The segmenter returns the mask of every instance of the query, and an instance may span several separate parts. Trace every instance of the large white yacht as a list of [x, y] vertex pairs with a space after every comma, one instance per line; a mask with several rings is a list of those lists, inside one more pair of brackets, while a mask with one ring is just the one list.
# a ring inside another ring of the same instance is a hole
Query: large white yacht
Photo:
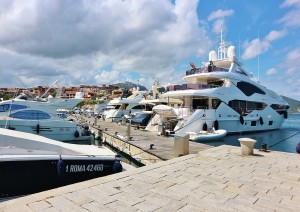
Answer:
[[83, 96], [81, 92], [78, 92], [74, 98], [67, 99], [57, 98], [48, 98], [48, 101], [30, 100], [28, 95], [22, 94], [14, 99], [0, 102], [0, 128], [5, 128], [25, 132], [37, 134], [53, 139], [61, 141], [83, 140], [90, 139], [90, 133], [87, 129], [83, 129], [77, 122], [72, 121], [68, 121], [63, 119], [57, 115], [57, 109], [69, 109], [74, 107], [83, 100]]
[[286, 117], [290, 105], [274, 92], [265, 87], [243, 68], [241, 64], [236, 57], [235, 47], [231, 46], [227, 49], [221, 33], [221, 40], [218, 52], [210, 51], [209, 56], [209, 62], [203, 63], [204, 67], [198, 68], [192, 67], [191, 70], [186, 71], [186, 75], [183, 79], [188, 83], [186, 84], [166, 87], [168, 91], [162, 97], [176, 98], [181, 99], [184, 103], [184, 107], [189, 111], [190, 115], [186, 119], [179, 121], [174, 130], [178, 133], [193, 132], [199, 132], [213, 126], [217, 129], [224, 129], [229, 133], [269, 130], [280, 128]]
[[110, 101], [109, 102], [104, 110], [103, 115], [106, 121], [110, 121], [116, 122], [120, 121], [123, 116], [130, 116], [139, 113], [145, 109], [139, 103], [144, 97], [145, 96], [147, 92], [145, 91], [140, 91], [137, 89], [132, 92], [132, 93], [133, 94], [126, 98], [116, 98]]

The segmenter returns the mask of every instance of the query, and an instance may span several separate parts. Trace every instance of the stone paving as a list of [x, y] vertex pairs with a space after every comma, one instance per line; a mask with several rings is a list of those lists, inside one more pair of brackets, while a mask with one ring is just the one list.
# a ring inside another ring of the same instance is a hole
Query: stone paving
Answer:
[[164, 211], [243, 211], [300, 211], [300, 155], [280, 152], [262, 152], [255, 150], [253, 156], [241, 156], [240, 147], [224, 146], [213, 148], [193, 154], [109, 176], [95, 179], [39, 193], [0, 203], [0, 211], [41, 211], [45, 212], [56, 211]]

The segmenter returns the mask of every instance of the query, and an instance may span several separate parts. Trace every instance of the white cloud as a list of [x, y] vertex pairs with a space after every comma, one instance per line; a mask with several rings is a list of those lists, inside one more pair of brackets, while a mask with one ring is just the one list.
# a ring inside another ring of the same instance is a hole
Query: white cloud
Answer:
[[293, 50], [288, 53], [284, 64], [285, 69], [287, 74], [290, 75], [298, 74], [300, 76], [299, 72], [300, 60], [299, 61], [300, 55], [300, 49], [298, 48]]
[[208, 18], [208, 21], [213, 21], [215, 22], [211, 25], [213, 26], [212, 31], [217, 34], [219, 34], [221, 30], [226, 31], [227, 31], [226, 23], [224, 18], [232, 16], [234, 14], [234, 10], [232, 9], [226, 10], [222, 10], [220, 9], [216, 11], [211, 12]]
[[274, 41], [283, 37], [287, 34], [287, 31], [285, 30], [278, 31], [274, 30], [272, 31], [265, 37], [265, 41], [269, 42]]
[[227, 10], [223, 10], [219, 9], [219, 10], [213, 12], [209, 15], [208, 20], [209, 21], [222, 18], [226, 17], [231, 16], [234, 14], [234, 10], [232, 9]]
[[248, 41], [248, 40], [243, 43], [244, 52], [241, 58], [245, 60], [253, 58], [267, 51], [272, 47], [271, 42], [275, 41], [283, 37], [287, 34], [287, 31], [285, 30], [278, 31], [274, 30], [270, 32], [269, 33], [263, 40], [261, 40], [257, 38], [251, 41]]
[[281, 5], [280, 7], [282, 8], [286, 8], [290, 7], [291, 8], [279, 21], [279, 23], [283, 23], [285, 26], [290, 27], [299, 27], [300, 25], [300, 0], [285, 0]]
[[[60, 78], [60, 80], [69, 84], [86, 83], [95, 84], [95, 75], [101, 76], [98, 70], [112, 71], [127, 72], [134, 71], [147, 76], [170, 70], [177, 63], [191, 56], [198, 56], [203, 52], [207, 52], [210, 45], [210, 40], [202, 23], [199, 23], [197, 12], [198, 0], [187, 1], [183, 0], [177, 0], [173, 3], [168, 0], [155, 1], [149, 0], [138, 1], [132, 0], [95, 0], [91, 1], [79, 0], [75, 3], [71, 0], [33, 0], [29, 1], [17, 0], [1, 0], [0, 5], [0, 12], [1, 16], [0, 23], [1, 28], [0, 35], [0, 47], [1, 51], [0, 60], [10, 60], [0, 63], [0, 71], [12, 70], [10, 74], [26, 76], [30, 79], [30, 71], [35, 77], [33, 81], [39, 84], [49, 82], [49, 78]], [[1, 77], [0, 82], [3, 86], [11, 86]], [[7, 52], [11, 52], [16, 55], [16, 58]], [[43, 79], [47, 75], [48, 79]], [[110, 70], [105, 69], [109, 66]]]
[[300, 7], [300, 0], [286, 0], [281, 4], [280, 8], [281, 6], [282, 8], [292, 6], [296, 6]]
[[268, 69], [266, 72], [267, 75], [276, 75], [278, 71], [276, 68], [270, 68], [272, 69]]

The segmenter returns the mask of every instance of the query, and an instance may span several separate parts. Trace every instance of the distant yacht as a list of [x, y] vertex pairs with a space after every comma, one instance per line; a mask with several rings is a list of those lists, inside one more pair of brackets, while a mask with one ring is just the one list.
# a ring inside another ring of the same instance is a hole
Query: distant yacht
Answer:
[[183, 101], [183, 105], [189, 112], [190, 116], [178, 122], [174, 130], [178, 133], [193, 132], [198, 132], [213, 126], [217, 129], [224, 129], [229, 133], [246, 132], [267, 130], [271, 130], [280, 128], [287, 117], [287, 112], [290, 106], [279, 95], [263, 86], [246, 71], [236, 57], [235, 47], [231, 46], [227, 49], [226, 45], [221, 32], [221, 40], [218, 52], [212, 51], [209, 54], [209, 61], [204, 63], [204, 67], [196, 68], [193, 66], [191, 70], [186, 71], [186, 75], [183, 79], [189, 84], [177, 85], [167, 87], [168, 92], [162, 95], [164, 98], [177, 98]]
[[83, 100], [83, 92], [77, 92], [75, 98], [66, 99], [50, 97], [46, 100], [37, 99], [33, 99], [28, 95], [22, 94], [14, 99], [0, 102], [0, 128], [5, 128], [25, 132], [41, 135], [52, 139], [62, 141], [83, 140], [90, 139], [90, 132], [86, 129], [82, 129], [77, 122], [64, 120], [58, 116], [57, 111], [59, 109], [69, 109], [74, 107]]
[[116, 98], [110, 101], [109, 102], [103, 112], [103, 115], [106, 121], [108, 121], [119, 122], [123, 116], [128, 117], [132, 116], [130, 115], [135, 115], [140, 112], [144, 110], [144, 108], [139, 103], [144, 97], [146, 95], [146, 91], [140, 91], [137, 89], [133, 91], [132, 95], [126, 98]]

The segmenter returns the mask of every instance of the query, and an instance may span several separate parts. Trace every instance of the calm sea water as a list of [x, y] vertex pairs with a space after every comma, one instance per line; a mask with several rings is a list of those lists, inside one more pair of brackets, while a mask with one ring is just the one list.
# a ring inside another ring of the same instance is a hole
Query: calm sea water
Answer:
[[238, 138], [246, 137], [251, 138], [256, 140], [255, 149], [259, 149], [262, 143], [267, 144], [270, 150], [277, 151], [296, 153], [296, 147], [300, 140], [300, 113], [295, 114], [289, 114], [289, 117], [285, 121], [281, 128], [281, 129], [263, 132], [247, 133], [240, 134], [236, 135], [228, 135], [222, 139], [217, 141], [206, 142], [206, 144], [215, 146], [224, 145], [240, 146]]

